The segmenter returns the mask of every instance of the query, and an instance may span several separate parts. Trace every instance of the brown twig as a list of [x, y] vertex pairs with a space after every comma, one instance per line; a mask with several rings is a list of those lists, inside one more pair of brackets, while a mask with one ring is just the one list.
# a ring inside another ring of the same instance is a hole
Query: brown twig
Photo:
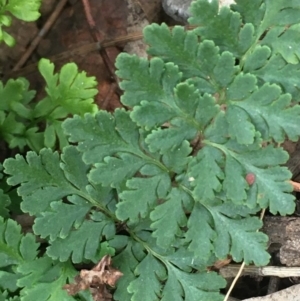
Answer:
[[95, 30], [96, 26], [96, 24], [92, 16], [91, 10], [89, 2], [89, 0], [82, 0], [82, 2], [85, 13], [86, 18], [89, 25], [92, 30]]
[[293, 186], [293, 190], [296, 192], [300, 192], [300, 183], [293, 181], [289, 181], [289, 183]]
[[[243, 276], [249, 276], [253, 277], [256, 276], [271, 277], [273, 276], [281, 278], [296, 277], [300, 277], [300, 267], [296, 267], [276, 266], [269, 266], [259, 267], [251, 265], [250, 266], [246, 266], [244, 270], [243, 271]], [[238, 271], [240, 270], [240, 265], [236, 264], [231, 264], [226, 266], [225, 266], [220, 269], [220, 275], [225, 278], [231, 278], [236, 276]]]
[[44, 25], [37, 35], [33, 40], [30, 45], [20, 59], [16, 64], [12, 70], [14, 71], [18, 70], [24, 65], [43, 37], [47, 34], [49, 30], [56, 20], [68, 0], [60, 0], [54, 11], [52, 13]]
[[[91, 12], [92, 12], [90, 5], [89, 0], [82, 0], [83, 5], [87, 21], [89, 25], [93, 38], [95, 42], [101, 42], [102, 39], [97, 29], [96, 28], [96, 24], [93, 17]], [[105, 49], [100, 47], [99, 51], [104, 63], [109, 71], [112, 78], [114, 78], [114, 79], [118, 86], [119, 88], [119, 80], [115, 73], [115, 69], [114, 65], [109, 58]]]
[[[118, 37], [114, 39], [109, 40], [105, 40], [102, 42], [94, 42], [83, 45], [71, 50], [68, 50], [52, 56], [48, 57], [50, 61], [54, 62], [65, 59], [69, 59], [71, 56], [80, 55], [85, 55], [90, 52], [106, 48], [112, 46], [121, 45], [128, 42], [137, 40], [141, 39], [144, 35], [140, 32], [136, 32], [138, 33], [134, 33], [127, 35]], [[37, 63], [33, 63], [21, 69], [7, 73], [4, 80], [11, 77], [23, 75], [22, 76], [35, 71], [37, 67]], [[195, 26], [186, 26], [186, 30], [189, 30], [195, 28]], [[170, 27], [171, 30], [174, 27]]]
[[111, 100], [115, 90], [117, 87], [116, 88], [116, 83], [112, 83], [110, 86], [109, 90], [101, 104], [101, 109], [106, 110], [107, 110], [107, 107], [110, 100]]
[[[121, 44], [131, 41], [138, 40], [142, 38], [142, 33], [133, 34], [122, 36], [112, 40], [108, 40], [101, 43], [97, 42], [90, 43], [80, 46], [75, 49], [62, 52], [56, 55], [48, 57], [49, 61], [56, 62], [60, 60], [67, 59], [73, 56], [78, 55], [84, 55], [90, 52], [104, 48]], [[37, 67], [37, 63], [33, 63], [21, 69], [14, 71], [9, 72], [4, 78], [9, 78], [14, 76], [18, 76], [22, 75], [23, 76], [27, 74], [35, 71]]]

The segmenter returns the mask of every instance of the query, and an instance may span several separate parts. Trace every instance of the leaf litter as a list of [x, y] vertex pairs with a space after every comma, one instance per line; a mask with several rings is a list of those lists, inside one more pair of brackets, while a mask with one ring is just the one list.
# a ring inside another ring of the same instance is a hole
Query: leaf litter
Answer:
[[75, 283], [65, 285], [64, 288], [68, 293], [68, 294], [73, 296], [79, 293], [80, 291], [89, 289], [92, 295], [94, 301], [107, 301], [112, 300], [112, 295], [109, 290], [110, 287], [114, 287], [118, 279], [123, 275], [120, 271], [116, 269], [111, 266], [112, 261], [110, 256], [106, 255], [99, 262], [95, 267], [90, 270], [83, 269], [79, 272], [81, 273], [75, 277]]

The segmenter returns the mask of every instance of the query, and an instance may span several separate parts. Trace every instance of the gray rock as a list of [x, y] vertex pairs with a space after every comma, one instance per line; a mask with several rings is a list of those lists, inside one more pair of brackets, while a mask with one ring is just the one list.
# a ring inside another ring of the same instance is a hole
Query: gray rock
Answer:
[[[162, 5], [165, 12], [171, 17], [175, 20], [180, 22], [187, 23], [187, 19], [191, 16], [189, 12], [189, 8], [194, 0], [162, 0]], [[233, 3], [234, 3], [234, 0], [219, 0], [219, 5], [220, 7], [224, 6], [228, 6]]]
[[162, 4], [163, 8], [166, 13], [167, 14], [175, 20], [180, 22], [187, 23], [187, 19], [191, 16], [188, 10], [193, 0], [162, 0]]

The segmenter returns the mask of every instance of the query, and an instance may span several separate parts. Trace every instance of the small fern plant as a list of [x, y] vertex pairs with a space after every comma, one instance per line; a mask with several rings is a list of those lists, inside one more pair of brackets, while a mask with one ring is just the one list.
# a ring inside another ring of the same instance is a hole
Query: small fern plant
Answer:
[[[286, 138], [296, 142], [300, 134], [300, 105], [299, 58], [300, 2], [284, 0], [236, 0], [236, 4], [219, 9], [217, 0], [198, 0], [191, 5], [192, 16], [188, 21], [196, 28], [187, 31], [179, 25], [171, 30], [165, 25], [153, 24], [144, 29], [144, 37], [149, 46], [150, 60], [121, 53], [116, 63], [124, 94], [121, 101], [128, 110], [118, 109], [112, 114], [101, 110], [96, 113], [67, 119], [62, 127], [70, 143], [60, 154], [49, 149], [42, 149], [39, 153], [28, 152], [26, 157], [18, 155], [5, 161], [4, 172], [9, 175], [8, 184], [18, 187], [22, 211], [34, 216], [33, 234], [22, 234], [20, 227], [11, 219], [1, 219], [0, 249], [1, 263], [0, 285], [6, 300], [93, 300], [88, 290], [72, 296], [62, 289], [64, 284], [72, 281], [78, 263], [96, 263], [105, 255], [112, 255], [114, 267], [120, 269], [123, 275], [118, 282], [112, 298], [119, 301], [190, 301], [223, 300], [219, 290], [225, 286], [225, 279], [209, 269], [217, 260], [231, 256], [234, 261], [266, 265], [270, 255], [266, 252], [267, 236], [259, 231], [263, 223], [257, 217], [259, 210], [267, 208], [271, 213], [284, 215], [293, 213], [295, 205], [289, 180], [292, 174], [283, 165], [289, 157], [280, 145]], [[39, 248], [34, 235], [43, 239], [43, 248]]]
[[7, 32], [2, 28], [11, 26], [12, 22], [12, 15], [18, 19], [24, 21], [35, 21], [40, 17], [39, 9], [41, 4], [41, 0], [1, 0], [0, 3], [0, 42], [4, 42], [7, 45], [11, 47], [15, 45], [15, 39]]
[[46, 96], [35, 102], [35, 91], [29, 89], [29, 83], [25, 78], [9, 79], [5, 85], [0, 81], [0, 135], [10, 148], [17, 148], [22, 152], [26, 146], [34, 151], [38, 151], [45, 147], [56, 149], [60, 149], [69, 144], [61, 127], [62, 121], [67, 117], [75, 114], [84, 115], [84, 113], [95, 113], [97, 110], [97, 106], [92, 99], [97, 93], [95, 77], [88, 77], [85, 72], [79, 72], [76, 64], [72, 63], [65, 64], [61, 69], [59, 73], [54, 73], [54, 64], [46, 59], [40, 59], [38, 66], [39, 70], [46, 82]]

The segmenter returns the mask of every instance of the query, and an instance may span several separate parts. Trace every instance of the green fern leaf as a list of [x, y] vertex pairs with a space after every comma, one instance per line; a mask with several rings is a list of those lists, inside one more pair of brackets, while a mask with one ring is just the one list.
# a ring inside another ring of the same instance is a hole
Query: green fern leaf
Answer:
[[48, 113], [38, 109], [43, 107], [46, 101], [48, 105], [47, 109], [51, 112], [50, 116], [51, 118], [51, 114], [56, 114], [55, 110], [59, 104], [64, 110], [60, 110], [60, 118], [65, 118], [69, 113], [82, 115], [87, 112], [94, 112], [97, 110], [97, 106], [93, 102], [93, 98], [97, 92], [95, 88], [96, 82], [94, 77], [87, 77], [85, 72], [79, 73], [77, 67], [74, 63], [70, 63], [63, 66], [59, 74], [54, 74], [54, 66], [49, 60], [43, 59], [39, 61], [39, 69], [47, 84], [46, 90], [48, 97], [36, 106], [35, 116], [39, 117], [42, 114]]
[[[148, 301], [155, 300], [159, 300], [158, 297], [160, 293], [162, 286], [159, 280], [163, 280], [166, 276], [166, 272], [165, 269], [161, 263], [155, 259], [152, 255], [148, 254], [137, 266], [135, 270], [135, 273], [137, 277], [136, 279], [132, 281], [128, 287], [128, 292], [133, 294], [131, 300], [134, 301], [143, 300]], [[142, 285], [144, 288], [142, 291], [140, 288]]]
[[12, 203], [11, 202], [9, 195], [5, 193], [1, 188], [0, 191], [0, 217], [5, 218], [9, 217], [9, 210], [8, 206]]
[[[190, 165], [189, 173], [191, 185], [194, 187], [194, 196], [196, 200], [206, 199], [207, 200], [215, 198], [215, 193], [221, 191], [222, 186], [221, 181], [224, 177], [224, 173], [220, 167], [223, 161], [223, 157], [221, 151], [215, 148], [208, 146], [204, 146], [198, 153], [196, 157], [192, 161]], [[201, 177], [201, 182], [196, 180]], [[201, 175], [205, 175], [202, 179]]]
[[[177, 68], [172, 64], [163, 64], [161, 60], [158, 59], [150, 61], [149, 72], [145, 74], [145, 69], [140, 69], [140, 74], [136, 72], [131, 75], [125, 73], [119, 72], [120, 76], [125, 77], [126, 81], [122, 84], [127, 89], [122, 101], [127, 105], [138, 104], [137, 94], [133, 95], [137, 88], [137, 82], [142, 82], [139, 91], [144, 91], [142, 98], [148, 101], [140, 99], [140, 105], [135, 105], [130, 117], [140, 126], [144, 127], [149, 130], [167, 121], [170, 122], [170, 127], [163, 130], [162, 129], [154, 130], [146, 139], [151, 152], [157, 152], [166, 153], [170, 150], [174, 149], [182, 144], [183, 140], [192, 140], [196, 135], [196, 130], [201, 130], [219, 111], [213, 99], [207, 95], [201, 96], [194, 86], [184, 83], [174, 86], [177, 82], [176, 73], [179, 74]], [[225, 54], [220, 57], [215, 69], [215, 79], [222, 85], [226, 84], [224, 77], [225, 72], [232, 75], [232, 70], [233, 63]], [[123, 55], [118, 58], [117, 65], [123, 66], [125, 63], [139, 66], [143, 64], [143, 60]], [[153, 86], [148, 84], [152, 81], [157, 87], [160, 76], [162, 85], [159, 89], [155, 89], [158, 95], [153, 95]], [[202, 105], [207, 109], [204, 117]], [[161, 113], [157, 114], [153, 114], [153, 110]], [[130, 98], [131, 104], [125, 101]], [[141, 81], [145, 80], [147, 86]], [[152, 77], [154, 73], [157, 77]], [[217, 72], [219, 69], [224, 71]], [[164, 118], [160, 117], [164, 115]]]
[[[190, 24], [202, 25], [194, 30], [203, 39], [213, 40], [216, 45], [220, 47], [221, 51], [227, 50], [234, 54], [236, 57], [241, 58], [244, 54], [249, 55], [245, 52], [249, 49], [251, 54], [251, 46], [259, 42], [259, 39], [262, 37], [262, 43], [270, 46], [274, 53], [279, 53], [290, 63], [298, 63], [296, 42], [291, 43], [291, 36], [295, 37], [295, 34], [298, 30], [298, 23], [300, 19], [298, 12], [300, 11], [300, 5], [296, 3], [287, 2], [283, 0], [277, 1], [276, 4], [272, 1], [265, 1], [259, 0], [248, 3], [243, 0], [237, 0], [236, 4], [232, 5], [233, 11], [226, 7], [222, 7], [219, 12], [218, 0], [209, 1], [205, 0], [200, 0], [193, 3], [191, 7], [192, 16], [189, 20]], [[269, 27], [271, 28], [265, 36], [261, 37]], [[243, 27], [242, 23], [246, 24]]]
[[[102, 258], [98, 256], [101, 252], [102, 256], [108, 254], [113, 255], [115, 251], [106, 244], [99, 244], [103, 241], [102, 236], [109, 240], [115, 235], [115, 226], [112, 220], [99, 212], [90, 215], [91, 221], [85, 220], [76, 230], [71, 232], [66, 238], [58, 238], [51, 243], [47, 250], [47, 255], [55, 260], [58, 259], [62, 262], [67, 261], [70, 257], [74, 263], [79, 263], [86, 259], [91, 260], [96, 262]], [[105, 250], [101, 250], [102, 247]]]
[[255, 73], [256, 70], [262, 68], [267, 64], [268, 64], [268, 60], [271, 54], [271, 49], [269, 48], [270, 47], [257, 45], [251, 53], [247, 56], [246, 57], [244, 62], [243, 71], [252, 73], [256, 74]]
[[[299, 46], [300, 39], [298, 38], [300, 30], [300, 24], [296, 24], [291, 26], [287, 29], [284, 27], [277, 27], [270, 29], [264, 38], [262, 42], [263, 45], [271, 46], [273, 53], [280, 53], [287, 62], [291, 64], [299, 64], [299, 59], [300, 53], [298, 49], [298, 44]], [[298, 12], [300, 12], [300, 6], [299, 4]]]
[[256, 11], [257, 17], [255, 18], [261, 17], [261, 24], [259, 24], [259, 31], [260, 35], [264, 32], [269, 28], [280, 26], [291, 25], [299, 22], [300, 20], [299, 14], [300, 6], [298, 2], [280, 0], [275, 3], [272, 0], [258, 1], [255, 0], [253, 4], [244, 5], [245, 0], [236, 0], [237, 5], [233, 6], [235, 10], [241, 8], [243, 12], [242, 14], [243, 18], [249, 17], [247, 15], [253, 16]]
[[[102, 234], [107, 240], [112, 238], [115, 233], [114, 223], [110, 217], [106, 217], [99, 213], [90, 215], [91, 221], [85, 221], [86, 217], [90, 212], [93, 205], [106, 212], [110, 212], [106, 206], [111, 202], [110, 189], [90, 185], [86, 174], [89, 167], [82, 162], [80, 153], [72, 146], [68, 146], [64, 151], [61, 164], [58, 154], [46, 149], [42, 150], [39, 156], [32, 152], [27, 155], [27, 162], [19, 156], [15, 159], [7, 160], [5, 164], [6, 172], [13, 176], [8, 180], [13, 184], [22, 183], [17, 192], [23, 197], [22, 209], [32, 214], [38, 215], [36, 219], [33, 227], [35, 234], [40, 235], [45, 238], [49, 236], [51, 244], [46, 253], [53, 258], [65, 261], [72, 255], [73, 260], [80, 263], [84, 258], [91, 259], [95, 259], [99, 244], [102, 242]], [[62, 203], [61, 199], [66, 196], [69, 203]], [[112, 249], [107, 246], [103, 245], [103, 249], [105, 249], [111, 253]], [[43, 197], [43, 203], [39, 197], [45, 193], [49, 193]], [[93, 233], [95, 237], [90, 236], [89, 233]], [[36, 176], [40, 179], [35, 182]], [[92, 238], [85, 241], [88, 237]]]
[[[179, 68], [182, 73], [182, 79], [189, 79], [189, 83], [194, 83], [201, 93], [216, 93], [220, 88], [225, 86], [232, 81], [234, 74], [239, 70], [235, 63], [235, 59], [233, 55], [228, 52], [220, 54], [219, 47], [217, 47], [213, 41], [205, 40], [199, 44], [196, 35], [191, 32], [186, 32], [180, 27], [175, 27], [171, 32], [166, 25], [153, 24], [145, 28], [144, 32], [146, 41], [150, 46], [148, 52], [152, 55], [159, 56], [165, 60], [163, 61], [175, 63]], [[122, 78], [126, 79], [131, 78], [120, 72], [117, 74]], [[126, 85], [124, 88], [126, 92], [130, 90], [130, 86]], [[123, 64], [119, 64], [121, 69]], [[133, 82], [137, 82], [136, 77]], [[120, 56], [121, 60], [124, 57]], [[117, 67], [119, 65], [117, 60]]]
[[[252, 144], [254, 140], [255, 129], [260, 132], [264, 140], [273, 139], [277, 142], [282, 143], [287, 135], [291, 140], [295, 141], [300, 133], [300, 129], [296, 126], [300, 121], [299, 112], [300, 114], [300, 106], [295, 106], [291, 107], [291, 97], [287, 94], [282, 94], [280, 87], [276, 85], [264, 84], [259, 90], [255, 85], [255, 77], [249, 74], [244, 75], [240, 74], [228, 88], [226, 98], [230, 99], [226, 113], [228, 124], [229, 122], [229, 134], [241, 144]], [[230, 126], [237, 117], [245, 126], [245, 137], [236, 123], [232, 126]]]
[[[214, 250], [213, 242], [216, 238], [216, 234], [214, 230], [213, 220], [212, 217], [207, 210], [204, 209], [200, 206], [197, 203], [194, 207], [187, 223], [188, 229], [185, 234], [185, 238], [188, 243], [188, 250], [192, 252], [196, 258], [198, 258], [204, 262], [207, 262], [212, 255]], [[203, 229], [200, 232], [199, 229]]]
[[116, 290], [114, 294], [114, 299], [118, 301], [132, 301], [132, 295], [127, 289], [131, 282], [136, 279], [135, 271], [139, 263], [145, 256], [142, 245], [138, 243], [131, 239], [127, 240], [127, 246], [118, 255], [114, 257], [114, 266], [122, 271], [123, 275], [118, 282]]
[[269, 207], [271, 212], [275, 215], [278, 211], [282, 215], [290, 214], [294, 211], [295, 205], [293, 201], [294, 197], [290, 193], [292, 189], [291, 185], [287, 181], [290, 179], [291, 175], [290, 171], [285, 167], [278, 166], [278, 164], [282, 164], [286, 162], [288, 157], [286, 152], [279, 148], [275, 148], [271, 145], [267, 147], [256, 151], [242, 153], [233, 155], [246, 171], [255, 174], [255, 182], [251, 187], [251, 189], [255, 189], [256, 193], [257, 203], [263, 208]]
[[32, 121], [33, 115], [32, 111], [29, 104], [34, 97], [36, 92], [29, 90], [29, 82], [22, 78], [15, 80], [9, 79], [5, 85], [0, 81], [0, 96], [2, 100], [0, 107], [0, 131], [2, 136], [11, 148], [17, 147], [22, 150], [27, 143], [28, 133], [26, 127], [27, 123]]
[[18, 281], [18, 286], [22, 288], [20, 293], [22, 301], [30, 301], [34, 300], [45, 301], [58, 301], [56, 300], [74, 301], [73, 297], [68, 295], [67, 291], [62, 288], [67, 282], [72, 280], [76, 274], [76, 270], [68, 263], [61, 263], [53, 262], [51, 258], [45, 256], [30, 262], [26, 262], [18, 267], [18, 272], [23, 275]]
[[21, 187], [18, 188], [18, 193], [23, 197], [22, 208], [23, 212], [28, 212], [32, 215], [34, 215], [44, 211], [48, 208], [51, 202], [60, 200], [61, 198], [70, 194], [76, 193], [76, 188], [69, 183], [59, 165], [60, 163], [58, 154], [51, 151], [52, 150], [45, 149], [41, 151], [40, 156], [33, 152], [28, 152], [26, 157], [27, 161], [21, 156], [17, 154], [16, 159], [8, 158], [4, 164], [5, 172], [8, 174], [12, 175], [8, 180], [9, 184], [14, 186], [22, 183]]
[[[189, 32], [185, 31], [183, 27], [175, 26], [171, 32], [169, 28], [166, 24], [159, 25], [157, 24], [152, 24], [151, 26], [147, 26], [144, 30], [145, 41], [150, 45], [148, 50], [149, 54], [159, 57], [165, 61], [171, 61], [177, 65], [183, 73], [183, 78], [188, 78], [192, 76], [198, 76], [204, 78], [206, 73], [211, 73], [217, 59], [218, 53], [218, 48], [214, 46], [214, 44], [208, 41], [204, 44], [198, 45], [198, 37], [194, 32], [190, 31]], [[208, 61], [201, 61], [201, 55], [208, 50], [212, 51]], [[126, 74], [119, 73], [119, 77], [127, 79], [127, 77], [122, 77]], [[122, 69], [122, 65], [119, 66], [118, 60], [116, 65]], [[124, 89], [128, 90], [127, 85], [126, 88]]]
[[[188, 223], [189, 229], [186, 234], [186, 239], [190, 242], [189, 249], [195, 252], [195, 256], [201, 256], [204, 261], [211, 256], [210, 252], [215, 252], [218, 258], [225, 258], [227, 254], [231, 254], [234, 260], [238, 262], [243, 260], [247, 263], [253, 262], [257, 265], [264, 265], [268, 262], [270, 255], [264, 250], [267, 240], [267, 236], [256, 231], [263, 225], [256, 217], [248, 217], [241, 219], [235, 210], [233, 205], [225, 204], [224, 205], [214, 206], [205, 205], [206, 208], [196, 204]], [[199, 232], [199, 227], [204, 230]], [[229, 213], [234, 211], [234, 214]], [[251, 248], [248, 247], [250, 243]]]
[[194, 1], [190, 9], [192, 16], [189, 20], [190, 25], [201, 25], [194, 30], [203, 40], [213, 40], [216, 45], [220, 47], [221, 51], [229, 51], [237, 57], [241, 57], [249, 48], [253, 42], [254, 38], [254, 29], [252, 25], [247, 25], [242, 28], [242, 20], [240, 14], [232, 11], [227, 7], [221, 7], [219, 12], [219, 0], [214, 0], [210, 1], [204, 0]]
[[[124, 80], [121, 84], [122, 88], [127, 91], [121, 98], [123, 104], [132, 107], [138, 104], [142, 100], [150, 101], [160, 99], [164, 97], [164, 95], [170, 95], [174, 86], [181, 80], [181, 75], [176, 69], [173, 63], [169, 65], [165, 72], [166, 75], [163, 80], [165, 91], [161, 85], [160, 80], [164, 71], [164, 64], [162, 60], [158, 58], [151, 60], [150, 65], [148, 61], [137, 57], [123, 53], [117, 58], [116, 65], [118, 68], [117, 75]], [[148, 91], [152, 91], [150, 95]]]
[[33, 111], [33, 115], [38, 120], [42, 118], [46, 120], [46, 124], [44, 140], [44, 145], [50, 148], [54, 148], [58, 137], [61, 149], [62, 148], [67, 145], [67, 140], [63, 137], [61, 129], [61, 120], [72, 114], [82, 115], [88, 112], [93, 113], [97, 112], [97, 105], [93, 103], [93, 98], [97, 93], [95, 77], [87, 77], [85, 72], [78, 72], [78, 68], [74, 63], [70, 63], [63, 66], [59, 73], [54, 74], [54, 65], [49, 60], [43, 59], [39, 63], [39, 70], [47, 84], [46, 91], [48, 96], [38, 102]]
[[32, 117], [32, 112], [26, 106], [33, 98], [36, 92], [28, 90], [29, 86], [29, 82], [24, 78], [20, 78], [15, 80], [9, 79], [5, 85], [1, 82], [0, 85], [0, 93], [2, 101], [1, 100], [0, 110], [8, 112], [15, 112], [18, 116], [23, 117], [29, 119]]
[[[231, 254], [234, 260], [237, 262], [244, 260], [246, 264], [248, 264], [253, 261], [255, 265], [262, 266], [260, 265], [265, 265], [269, 262], [270, 256], [265, 250], [268, 238], [265, 234], [256, 231], [262, 226], [262, 222], [256, 217], [247, 217], [241, 220], [238, 218], [234, 220], [233, 215], [230, 215], [230, 211], [235, 212], [231, 209], [225, 208], [225, 212], [223, 208], [228, 205], [224, 204], [219, 207], [215, 207], [210, 211], [214, 220], [214, 223], [217, 235], [214, 244], [215, 252], [218, 258], [224, 258], [227, 254]], [[231, 244], [230, 250], [227, 248]]]
[[83, 117], [85, 118], [76, 117], [66, 120], [63, 125], [65, 131], [69, 136], [69, 141], [78, 143], [78, 149], [83, 152], [83, 159], [88, 165], [90, 162], [99, 163], [107, 156], [113, 155], [119, 152], [127, 152], [139, 156], [143, 156], [142, 152], [139, 148], [139, 134], [137, 126], [133, 123], [129, 117], [129, 114], [123, 110], [116, 110], [113, 117], [110, 113], [103, 111], [98, 112], [95, 117], [88, 114]]
[[187, 222], [187, 218], [184, 209], [190, 204], [184, 204], [192, 201], [184, 192], [177, 189], [173, 188], [169, 194], [166, 201], [162, 204], [158, 206], [151, 212], [150, 217], [153, 222], [150, 227], [155, 230], [152, 236], [157, 238], [157, 244], [163, 248], [168, 249], [171, 245], [178, 237], [182, 237], [183, 233], [181, 229], [186, 226]]
[[263, 20], [265, 14], [266, 8], [266, 2], [262, 0], [255, 0], [251, 1], [243, 0], [236, 0], [234, 4], [231, 5], [231, 8], [235, 11], [239, 12], [241, 15], [244, 22], [245, 23], [249, 23], [253, 24], [256, 28], [261, 25], [261, 21]]
[[[169, 176], [165, 174], [161, 173], [150, 178], [133, 178], [127, 181], [126, 185], [128, 189], [124, 190], [120, 195], [120, 196], [123, 201], [118, 204], [116, 213], [118, 218], [121, 220], [125, 220], [128, 218], [134, 222], [138, 221], [139, 217], [145, 218], [149, 214], [150, 210], [154, 208], [156, 204], [157, 199], [166, 197], [171, 185]], [[140, 202], [136, 204], [136, 200], [140, 200]]]
[[174, 151], [176, 148], [180, 148], [183, 142], [187, 140], [193, 140], [197, 134], [197, 130], [179, 119], [174, 121], [170, 127], [166, 129], [160, 129], [152, 131], [152, 133], [147, 136], [146, 141], [149, 145], [150, 150], [154, 153], [159, 152], [162, 154], [166, 154], [170, 151]]
[[17, 0], [9, 0], [7, 5], [5, 6], [5, 10], [9, 11], [11, 13], [16, 17], [24, 21], [34, 21], [38, 19], [40, 15], [38, 11], [40, 7], [41, 3], [41, 0], [30, 0], [26, 1], [26, 5], [23, 1]]
[[73, 205], [62, 203], [61, 201], [57, 202], [50, 203], [51, 211], [42, 212], [40, 216], [35, 219], [35, 222], [33, 227], [35, 234], [39, 235], [43, 238], [49, 237], [51, 241], [57, 239], [58, 237], [64, 239], [69, 235], [73, 226], [76, 230], [80, 227], [91, 208], [91, 204], [87, 203], [84, 199], [76, 196], [68, 197], [68, 201]]
[[26, 262], [31, 262], [36, 258], [37, 254], [37, 249], [39, 246], [39, 244], [35, 242], [35, 237], [31, 234], [22, 235], [21, 231], [21, 227], [14, 221], [10, 219], [5, 221], [1, 216], [0, 219], [0, 231], [1, 235], [0, 242], [0, 257], [1, 267], [6, 269], [4, 271], [0, 271], [0, 289], [8, 290], [12, 292], [17, 290], [17, 281], [20, 277], [20, 273], [16, 272], [16, 267]]
[[[26, 21], [33, 21], [37, 20], [40, 15], [39, 10], [41, 4], [41, 0], [30, 0], [26, 1], [26, 3], [20, 0], [10, 0], [8, 1], [1, 1], [0, 6], [1, 11], [0, 14], [0, 41], [4, 41], [9, 47], [13, 47], [15, 44], [15, 39], [9, 34], [3, 30], [3, 26], [11, 26], [12, 20], [12, 15], [21, 20]], [[5, 14], [8, 13], [8, 15]]]
[[[170, 180], [169, 176], [166, 172], [167, 168], [151, 156], [146, 155], [139, 142], [140, 138], [136, 126], [131, 120], [128, 113], [126, 113], [122, 110], [117, 110], [113, 116], [104, 112], [100, 112], [94, 117], [86, 115], [84, 120], [77, 118], [65, 121], [64, 126], [67, 132], [70, 136], [70, 140], [74, 142], [79, 142], [79, 149], [83, 151], [83, 159], [89, 161], [94, 160], [95, 167], [90, 174], [90, 178], [92, 182], [106, 186], [116, 187], [126, 182], [126, 187], [122, 188], [119, 195], [122, 201], [118, 204], [116, 213], [119, 219], [124, 220], [128, 218], [132, 221], [137, 221], [140, 217], [146, 217], [155, 204], [158, 198], [164, 198], [167, 194], [170, 188]], [[174, 161], [175, 151], [166, 156], [164, 160]], [[137, 171], [148, 178], [141, 178], [133, 177]], [[140, 199], [144, 201], [133, 206], [134, 199]], [[183, 149], [187, 156], [190, 149], [187, 146]], [[117, 176], [108, 175], [112, 168]], [[123, 127], [117, 126], [123, 121]], [[104, 158], [104, 154], [112, 156]], [[103, 163], [100, 162], [104, 159]]]
[[[153, 242], [148, 245], [147, 250], [153, 249], [157, 258], [150, 254], [146, 255], [142, 245], [132, 241], [130, 241], [125, 249], [118, 255], [114, 259], [114, 264], [123, 272], [124, 276], [119, 280], [117, 289], [114, 295], [114, 300], [126, 300], [126, 301], [142, 299], [151, 300], [176, 300], [180, 301], [187, 300], [197, 300], [199, 295], [203, 297], [201, 300], [207, 300], [207, 298], [212, 298], [212, 300], [222, 300], [222, 296], [217, 293], [218, 289], [225, 286], [225, 281], [219, 276], [214, 273], [206, 273], [204, 265], [198, 274], [191, 273], [192, 267], [200, 270], [199, 260], [191, 253], [182, 248], [176, 252], [168, 250], [167, 255], [161, 252]], [[148, 283], [147, 289], [140, 290], [141, 284]], [[143, 241], [151, 240], [148, 235], [143, 237]]]
[[113, 157], [104, 157], [104, 163], [95, 163], [95, 169], [91, 170], [90, 177], [91, 181], [95, 183], [101, 183], [105, 186], [111, 186], [116, 188], [123, 183], [129, 178], [133, 177], [138, 170], [139, 172], [140, 168], [146, 163], [143, 159], [131, 154], [125, 153], [119, 153], [119, 158]]
[[10, 297], [8, 291], [3, 291], [5, 292], [0, 291], [0, 301], [21, 301], [20, 297], [18, 296]]
[[191, 273], [187, 273], [180, 270], [169, 264], [167, 265], [168, 271], [168, 279], [166, 283], [165, 287], [162, 293], [162, 301], [174, 300], [178, 301], [189, 300], [206, 300], [219, 301], [223, 300], [223, 296], [216, 292], [215, 291], [225, 286], [225, 281], [221, 278], [215, 273], [199, 273], [195, 274]]
[[172, 149], [172, 150], [166, 153], [162, 156], [162, 163], [170, 170], [178, 174], [181, 174], [186, 168], [188, 164], [191, 159], [191, 156], [188, 156], [191, 154], [192, 150], [188, 141], [184, 141], [179, 148]]
[[299, 81], [300, 71], [300, 64], [289, 64], [283, 59], [281, 55], [273, 55], [270, 59], [261, 64], [260, 68], [255, 69], [249, 66], [253, 66], [250, 57], [248, 65], [248, 58], [245, 63], [245, 68], [244, 70], [253, 74], [258, 78], [261, 83], [274, 83], [280, 85], [285, 93], [290, 93], [293, 99], [299, 101], [300, 97], [300, 85]]

